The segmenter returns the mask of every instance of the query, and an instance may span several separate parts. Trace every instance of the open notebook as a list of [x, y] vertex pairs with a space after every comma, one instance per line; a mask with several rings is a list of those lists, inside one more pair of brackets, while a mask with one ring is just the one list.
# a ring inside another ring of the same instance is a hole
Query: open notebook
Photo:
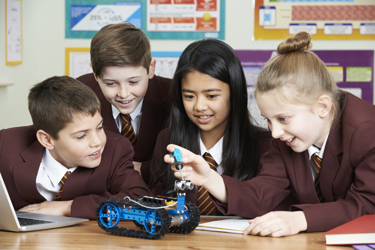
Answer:
[[218, 220], [200, 224], [195, 228], [198, 230], [214, 231], [219, 232], [235, 233], [239, 234], [243, 234], [244, 230], [249, 226], [249, 222], [248, 224], [249, 219], [237, 218], [235, 219], [230, 219]]
[[88, 220], [86, 219], [68, 217], [48, 215], [32, 213], [20, 212], [19, 211], [15, 212], [4, 182], [0, 172], [0, 230], [12, 231], [17, 232], [27, 231], [31, 231], [55, 228], [68, 226], [77, 224]]

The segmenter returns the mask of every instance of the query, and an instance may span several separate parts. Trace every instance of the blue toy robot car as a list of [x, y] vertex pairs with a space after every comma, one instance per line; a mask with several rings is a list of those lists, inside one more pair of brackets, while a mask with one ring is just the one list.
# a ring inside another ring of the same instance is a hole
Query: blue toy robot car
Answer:
[[[189, 203], [185, 204], [186, 191], [192, 190], [194, 185], [190, 182], [182, 179], [175, 182], [175, 190], [177, 194], [177, 198], [173, 197], [162, 198], [156, 197], [150, 197], [146, 196], [133, 200], [126, 196], [123, 200], [112, 198], [102, 202], [98, 206], [96, 214], [98, 223], [101, 228], [106, 231], [113, 234], [138, 238], [155, 239], [159, 239], [167, 232], [186, 234], [191, 232], [198, 226], [200, 219], [200, 214], [199, 210], [195, 204]], [[132, 220], [136, 226], [144, 230], [125, 229], [127, 228], [117, 227], [121, 219]], [[176, 168], [180, 170], [183, 168], [181, 157], [181, 152], [176, 148], [172, 154]]]

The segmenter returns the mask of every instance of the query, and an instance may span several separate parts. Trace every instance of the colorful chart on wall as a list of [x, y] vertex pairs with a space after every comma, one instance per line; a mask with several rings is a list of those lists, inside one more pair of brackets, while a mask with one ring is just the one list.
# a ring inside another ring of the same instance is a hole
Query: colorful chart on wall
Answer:
[[147, 27], [145, 31], [147, 35], [150, 39], [194, 39], [192, 40], [207, 38], [225, 39], [225, 0], [147, 0]]
[[254, 13], [254, 39], [284, 39], [300, 31], [308, 31], [312, 36], [312, 40], [375, 40], [375, 0], [255, 0]]
[[[317, 50], [312, 51], [323, 61], [337, 83], [338, 87], [355, 95], [372, 104], [374, 103], [374, 82], [373, 78], [374, 64], [374, 51], [370, 50], [332, 50], [329, 51]], [[255, 89], [256, 81], [260, 71], [261, 71], [265, 64], [272, 56], [277, 55], [277, 51], [267, 50], [237, 50], [236, 52], [240, 59], [243, 67], [247, 82], [249, 99], [248, 107], [252, 116], [259, 125], [263, 127], [268, 127], [265, 119], [261, 117], [260, 112], [258, 108], [253, 94]]]

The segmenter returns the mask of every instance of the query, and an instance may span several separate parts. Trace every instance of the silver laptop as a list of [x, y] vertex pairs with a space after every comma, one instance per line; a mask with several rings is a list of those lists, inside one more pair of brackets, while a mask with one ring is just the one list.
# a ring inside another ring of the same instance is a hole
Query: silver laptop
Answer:
[[0, 172], [0, 230], [12, 231], [17, 232], [22, 232], [39, 230], [55, 228], [68, 226], [77, 224], [89, 220], [87, 219], [75, 218], [71, 217], [57, 216], [40, 214], [15, 211], [8, 193], [4, 182]]

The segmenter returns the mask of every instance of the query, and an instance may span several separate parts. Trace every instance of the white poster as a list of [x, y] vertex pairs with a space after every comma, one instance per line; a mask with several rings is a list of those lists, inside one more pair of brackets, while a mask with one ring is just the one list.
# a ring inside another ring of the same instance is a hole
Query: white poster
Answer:
[[21, 14], [22, 0], [6, 0], [6, 65], [13, 65], [22, 63], [22, 31]]

